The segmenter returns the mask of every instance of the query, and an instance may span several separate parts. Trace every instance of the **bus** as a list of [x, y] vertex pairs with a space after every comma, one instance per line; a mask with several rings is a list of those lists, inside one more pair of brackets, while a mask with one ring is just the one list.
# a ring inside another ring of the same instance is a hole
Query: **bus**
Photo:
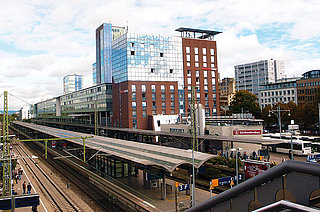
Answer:
[[[312, 143], [308, 141], [297, 140], [293, 140], [292, 142], [293, 146], [293, 154], [296, 155], [306, 155], [311, 154], [311, 149]], [[291, 149], [291, 141], [285, 141], [282, 143], [276, 144], [276, 152], [283, 153], [289, 153], [289, 152]]]
[[320, 143], [316, 143], [314, 141], [311, 145], [312, 153], [319, 154], [320, 154]]

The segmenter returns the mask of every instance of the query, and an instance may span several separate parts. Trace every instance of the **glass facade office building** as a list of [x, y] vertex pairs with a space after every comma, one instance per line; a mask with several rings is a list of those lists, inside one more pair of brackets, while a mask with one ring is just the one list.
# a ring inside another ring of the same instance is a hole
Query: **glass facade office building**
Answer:
[[82, 89], [82, 85], [83, 77], [82, 75], [78, 75], [74, 74], [75, 75], [69, 75], [65, 76], [63, 80], [64, 82], [64, 94], [65, 94], [81, 90]]
[[103, 83], [112, 83], [112, 42], [115, 38], [116, 39], [125, 33], [125, 27], [118, 27], [114, 26], [113, 27], [111, 23], [105, 23], [100, 26], [100, 27], [96, 29], [96, 68], [95, 72], [93, 76], [94, 80], [94, 83], [98, 84]]

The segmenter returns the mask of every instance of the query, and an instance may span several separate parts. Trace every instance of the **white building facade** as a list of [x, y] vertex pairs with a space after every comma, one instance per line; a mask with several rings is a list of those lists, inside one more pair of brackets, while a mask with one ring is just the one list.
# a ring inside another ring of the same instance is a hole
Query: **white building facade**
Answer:
[[278, 80], [274, 83], [271, 83], [263, 85], [261, 90], [258, 93], [259, 103], [261, 108], [263, 108], [268, 105], [274, 105], [280, 102], [285, 104], [290, 102], [291, 101], [297, 104], [297, 90], [296, 81], [300, 79], [301, 78], [286, 78], [284, 79]]
[[263, 60], [256, 62], [239, 65], [235, 65], [235, 76], [236, 90], [238, 91], [243, 90], [247, 90], [253, 94], [258, 95], [258, 91], [259, 91], [262, 85], [275, 82], [280, 79], [285, 77], [284, 61], [269, 59], [271, 60]]

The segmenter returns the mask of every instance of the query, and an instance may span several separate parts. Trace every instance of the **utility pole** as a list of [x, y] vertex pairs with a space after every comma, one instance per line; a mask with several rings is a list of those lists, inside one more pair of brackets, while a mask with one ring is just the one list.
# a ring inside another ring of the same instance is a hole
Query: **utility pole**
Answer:
[[267, 116], [271, 117], [271, 113], [273, 113], [278, 118], [279, 126], [280, 134], [280, 138], [281, 140], [281, 135], [282, 127], [281, 120], [282, 116], [284, 113], [281, 115], [281, 112], [288, 112], [288, 116], [292, 115], [290, 114], [290, 110], [281, 110], [279, 105], [277, 108], [277, 110], [271, 110], [269, 111], [269, 115]]
[[2, 139], [3, 147], [3, 153], [2, 157], [3, 161], [3, 185], [2, 196], [7, 196], [11, 195], [11, 190], [12, 192], [11, 185], [12, 187], [11, 180], [11, 176], [10, 165], [11, 167], [10, 161], [11, 163], [10, 157], [10, 148], [9, 131], [8, 127], [9, 123], [8, 114], [8, 98], [7, 91], [4, 91], [4, 101], [3, 120], [3, 131], [2, 129], [3, 135], [3, 141]]
[[[97, 99], [95, 101], [95, 108], [94, 112], [95, 118], [94, 117], [95, 127], [95, 135], [98, 135], [98, 119], [97, 104]], [[97, 96], [95, 97], [97, 98]]]
[[195, 144], [197, 139], [196, 134], [197, 136], [197, 127], [195, 109], [195, 88], [193, 85], [192, 90], [191, 109], [191, 123], [192, 141], [192, 207], [196, 206], [195, 205], [195, 173], [194, 160], [194, 156]]

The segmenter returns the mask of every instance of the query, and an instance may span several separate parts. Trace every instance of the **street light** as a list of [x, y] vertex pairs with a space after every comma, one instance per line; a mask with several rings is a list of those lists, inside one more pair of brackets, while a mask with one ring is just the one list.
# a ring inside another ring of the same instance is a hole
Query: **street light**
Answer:
[[238, 186], [239, 182], [239, 177], [238, 174], [239, 176], [238, 171], [238, 151], [244, 150], [241, 148], [232, 148], [231, 151], [236, 151], [236, 181]]
[[[281, 123], [281, 119], [282, 115], [281, 117], [281, 112], [287, 112], [288, 112], [288, 116], [292, 115], [290, 114], [290, 110], [281, 110], [279, 105], [277, 108], [277, 110], [270, 110], [268, 116], [269, 117], [271, 117], [271, 113], [273, 113], [278, 118], [280, 133], [280, 139], [282, 138], [281, 135], [282, 128]], [[283, 115], [285, 113], [282, 114]]]

